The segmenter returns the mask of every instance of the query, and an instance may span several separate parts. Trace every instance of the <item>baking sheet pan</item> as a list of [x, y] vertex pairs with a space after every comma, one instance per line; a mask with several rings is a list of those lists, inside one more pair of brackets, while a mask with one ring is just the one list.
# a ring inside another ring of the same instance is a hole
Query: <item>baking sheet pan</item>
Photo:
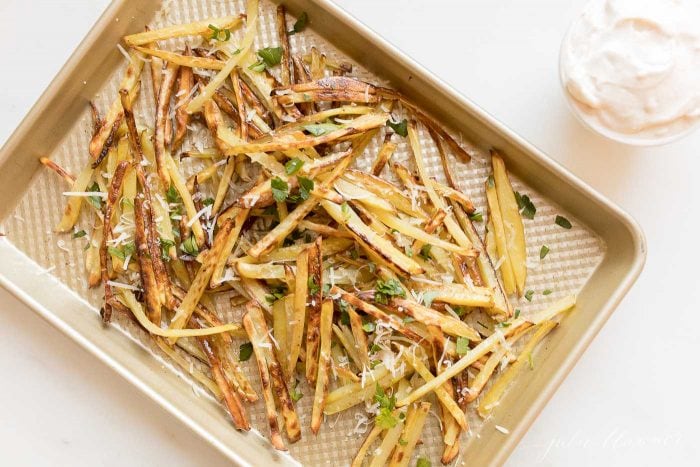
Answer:
[[[363, 437], [354, 412], [329, 417], [317, 440], [308, 430], [311, 396], [300, 400], [304, 439], [291, 447], [290, 455], [275, 453], [259, 433], [240, 434], [231, 427], [222, 408], [161, 357], [145, 335], [121, 321], [112, 329], [103, 329], [97, 316], [102, 291], [89, 291], [84, 284], [83, 243], [51, 232], [64, 204], [62, 180], [39, 168], [38, 156], [49, 156], [75, 172], [85, 161], [91, 126], [86, 102], [91, 98], [104, 110], [114, 98], [125, 60], [115, 46], [124, 34], [141, 30], [146, 23], [154, 27], [244, 11], [243, 1], [187, 0], [159, 1], [117, 0], [110, 6], [27, 117], [0, 152], [0, 192], [6, 201], [0, 208], [2, 227], [0, 281], [40, 314], [105, 361], [236, 462], [243, 465], [302, 463], [310, 465], [347, 464]], [[354, 75], [397, 88], [447, 126], [478, 154], [470, 164], [458, 165], [459, 184], [483, 211], [483, 182], [489, 171], [488, 148], [497, 147], [503, 154], [517, 190], [529, 194], [538, 209], [535, 220], [526, 222], [530, 262], [528, 288], [537, 291], [552, 289], [554, 294], [516, 305], [524, 310], [537, 309], [567, 293], [579, 293], [579, 306], [537, 351], [537, 371], [525, 373], [511, 388], [492, 418], [483, 423], [471, 414], [472, 429], [458, 462], [482, 465], [502, 463], [638, 275], [645, 257], [643, 234], [633, 220], [588, 187], [330, 2], [285, 1], [290, 13], [308, 12], [311, 30], [291, 37], [293, 50], [307, 50], [313, 44], [330, 56], [349, 58], [355, 66]], [[261, 29], [255, 47], [276, 45], [273, 23], [274, 3], [262, 0]], [[432, 417], [418, 452], [437, 461], [442, 448], [436, 417]], [[428, 165], [435, 175], [441, 176], [439, 158], [427, 135], [422, 135]], [[258, 404], [250, 409], [253, 425], [266, 434], [263, 406]], [[567, 215], [575, 227], [565, 231], [552, 223], [556, 214]], [[152, 112], [148, 106], [137, 107], [137, 119], [152, 123]], [[545, 261], [539, 262], [539, 247], [545, 243], [552, 250]], [[405, 143], [401, 143], [396, 157], [409, 157]], [[149, 86], [143, 86], [142, 102], [150, 100]], [[509, 429], [508, 435], [494, 429], [495, 424]]]

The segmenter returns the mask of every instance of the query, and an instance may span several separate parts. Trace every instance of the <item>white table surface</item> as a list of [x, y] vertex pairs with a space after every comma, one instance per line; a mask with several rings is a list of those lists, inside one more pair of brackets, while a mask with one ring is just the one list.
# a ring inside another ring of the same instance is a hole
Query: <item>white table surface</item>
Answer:
[[[585, 0], [539, 0], [403, 1], [341, 0], [340, 4], [381, 34], [636, 217], [647, 235], [649, 255], [640, 279], [512, 455], [509, 465], [700, 465], [700, 443], [695, 439], [700, 411], [696, 355], [699, 279], [694, 266], [700, 263], [697, 241], [700, 228], [700, 183], [693, 177], [700, 172], [700, 131], [677, 143], [660, 148], [636, 149], [610, 142], [583, 129], [566, 110], [556, 74], [560, 39]], [[227, 465], [224, 458], [113, 372], [47, 324], [5, 291], [0, 289], [0, 465]], [[1, 0], [0, 5], [0, 43], [5, 44], [0, 75], [0, 142], [4, 142], [106, 6], [108, 0]]]

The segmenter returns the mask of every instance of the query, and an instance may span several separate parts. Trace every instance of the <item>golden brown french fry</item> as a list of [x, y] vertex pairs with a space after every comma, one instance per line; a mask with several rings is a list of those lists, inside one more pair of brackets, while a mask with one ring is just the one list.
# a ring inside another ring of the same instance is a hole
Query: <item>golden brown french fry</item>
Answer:
[[375, 176], [379, 176], [386, 165], [390, 159], [397, 147], [396, 143], [391, 141], [391, 134], [387, 134], [381, 147], [374, 161], [370, 170], [370, 173]]
[[507, 294], [513, 294], [516, 290], [516, 284], [508, 249], [508, 244], [499, 202], [493, 179], [490, 177], [485, 184], [486, 188], [486, 194], [489, 211], [489, 219], [493, 228], [496, 249], [498, 254], [497, 262], [500, 263], [501, 276], [503, 280], [504, 289]]
[[523, 296], [527, 272], [527, 254], [524, 228], [518, 205], [503, 160], [496, 152], [492, 150], [492, 157], [493, 175], [497, 197], [506, 236], [506, 244], [517, 291], [519, 296]]
[[306, 305], [308, 297], [308, 255], [304, 250], [298, 254], [296, 261], [296, 277], [294, 293], [294, 314], [292, 328], [291, 345], [288, 374], [293, 376], [302, 345], [304, 326], [306, 319]]
[[318, 236], [314, 244], [307, 249], [308, 278], [307, 282], [308, 292], [307, 316], [306, 345], [306, 378], [312, 385], [316, 383], [316, 379], [318, 372], [321, 325], [321, 318], [323, 298], [322, 241], [322, 237]]
[[[457, 422], [463, 430], [468, 431], [469, 429], [467, 420], [465, 414], [457, 404], [443, 385], [434, 387], [434, 391], [437, 397], [443, 406], [447, 408], [452, 416]], [[413, 351], [406, 360], [425, 381], [427, 385], [436, 379], [435, 378], [423, 362], [420, 357]]]
[[357, 312], [352, 307], [348, 305], [347, 310], [350, 322], [352, 332], [358, 351], [359, 359], [362, 365], [359, 369], [366, 368], [370, 368], [369, 349], [367, 337], [362, 327], [363, 323], [361, 318]]
[[433, 325], [439, 327], [444, 332], [454, 336], [465, 337], [472, 341], [479, 342], [481, 338], [478, 332], [472, 328], [466, 323], [449, 315], [444, 315], [437, 311], [417, 303], [415, 301], [394, 297], [389, 302], [389, 306], [400, 313], [410, 316], [419, 322], [429, 325]]
[[363, 133], [369, 130], [375, 129], [384, 125], [388, 117], [386, 113], [377, 112], [359, 116], [351, 122], [340, 126], [336, 129], [318, 136], [310, 136], [302, 138], [297, 138], [293, 135], [282, 135], [265, 142], [255, 142], [236, 145], [229, 148], [226, 152], [227, 155], [231, 155], [262, 152], [282, 151], [294, 148], [306, 148], [331, 143], [338, 140]]
[[[323, 413], [326, 403], [330, 378], [329, 373], [331, 362], [331, 340], [332, 334], [333, 304], [333, 300], [324, 300], [321, 308], [320, 325], [320, 344], [318, 362], [318, 370], [314, 400], [312, 409], [311, 432], [318, 435], [323, 417]], [[307, 353], [307, 363], [310, 358], [308, 351]]]
[[[68, 200], [61, 219], [55, 229], [55, 231], [60, 233], [67, 232], [73, 229], [78, 220], [83, 202], [83, 197], [77, 196], [71, 196]], [[92, 178], [94, 171], [89, 163], [80, 173], [71, 187], [71, 192], [83, 192], [87, 190], [89, 182]]]
[[475, 307], [488, 307], [492, 306], [494, 301], [492, 292], [489, 288], [473, 286], [469, 287], [458, 284], [432, 284], [414, 281], [411, 286], [414, 290], [428, 294], [436, 301], [455, 305]]
[[159, 58], [165, 61], [169, 64], [191, 68], [195, 68], [217, 70], [222, 70], [226, 63], [216, 59], [180, 54], [164, 50], [144, 47], [140, 46], [134, 46], [133, 48], [146, 55]]
[[379, 437], [382, 433], [383, 429], [375, 425], [370, 432], [360, 447], [358, 451], [351, 464], [351, 467], [362, 467], [365, 458], [370, 448], [373, 444]]
[[369, 463], [369, 467], [382, 467], [387, 464], [390, 457], [396, 446], [398, 446], [401, 435], [404, 428], [405, 420], [398, 418], [399, 411], [397, 410], [393, 413], [398, 420], [396, 425], [386, 431], [384, 438], [380, 444], [379, 448], [374, 451], [374, 455]]
[[421, 402], [418, 406], [409, 408], [405, 421], [403, 432], [391, 458], [389, 465], [391, 467], [407, 467], [413, 452], [419, 440], [425, 422], [431, 406], [430, 402]]
[[266, 415], [270, 431], [270, 441], [273, 447], [278, 450], [286, 451], [287, 449], [281, 436], [279, 427], [277, 410], [275, 405], [270, 373], [268, 369], [265, 354], [262, 349], [264, 347], [272, 346], [267, 334], [259, 328], [259, 323], [250, 314], [255, 310], [261, 310], [255, 305], [250, 306], [246, 306], [247, 312], [243, 318], [243, 324], [247, 332], [255, 354], [259, 373], [266, 410]]
[[40, 157], [39, 161], [43, 165], [53, 171], [66, 181], [68, 184], [73, 185], [75, 181], [75, 176], [71, 174], [66, 170], [55, 162], [50, 159], [46, 157]]
[[235, 16], [214, 17], [191, 23], [171, 26], [160, 29], [147, 31], [125, 36], [124, 40], [127, 45], [132, 46], [147, 44], [151, 42], [192, 35], [208, 35], [210, 38], [212, 34], [211, 24], [219, 30], [227, 29], [232, 30], [242, 24], [244, 15], [233, 15]]
[[484, 396], [479, 405], [478, 412], [481, 417], [486, 418], [497, 404], [510, 384], [530, 358], [538, 343], [553, 329], [558, 325], [553, 321], [544, 321], [538, 327], [519, 355], [516, 361], [500, 376], [487, 392]]
[[[191, 101], [194, 84], [194, 78], [192, 69], [188, 67], [181, 67], [179, 72], [178, 91], [176, 95], [177, 100], [175, 113], [176, 127], [172, 143], [171, 151], [175, 151], [180, 148], [187, 132], [187, 126], [190, 120], [190, 116], [186, 111], [186, 105]], [[189, 46], [186, 46], [185, 53], [186, 56], [192, 55]]]
[[287, 34], [286, 15], [286, 9], [284, 5], [281, 4], [277, 6], [275, 21], [278, 41], [282, 49], [281, 62], [281, 82], [283, 86], [289, 86], [291, 83], [291, 64], [289, 39]]

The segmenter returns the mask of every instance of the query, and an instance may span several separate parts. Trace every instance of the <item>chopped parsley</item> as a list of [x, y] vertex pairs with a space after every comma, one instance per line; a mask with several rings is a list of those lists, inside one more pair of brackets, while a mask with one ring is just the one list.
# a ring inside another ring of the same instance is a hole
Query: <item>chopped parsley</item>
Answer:
[[379, 404], [379, 411], [375, 418], [375, 425], [383, 429], [389, 429], [395, 427], [398, 421], [392, 414], [396, 404], [396, 399], [395, 395], [387, 396], [383, 388], [377, 383], [375, 391], [374, 401]]
[[558, 215], [557, 215], [555, 219], [555, 224], [556, 224], [565, 229], [571, 229], [572, 225], [570, 221], [566, 218], [562, 216]]
[[287, 182], [277, 177], [271, 179], [271, 188], [274, 199], [278, 202], [283, 202], [286, 200], [289, 193], [289, 186]]
[[311, 191], [314, 189], [314, 181], [308, 178], [302, 177], [297, 177], [299, 184], [300, 189], [299, 190], [299, 195], [302, 200], [305, 200], [309, 199]]
[[297, 389], [296, 385], [292, 390], [290, 395], [293, 401], [296, 402], [300, 400], [303, 396], [303, 393]]
[[525, 293], [524, 297], [529, 301], [532, 301], [532, 298], [534, 294], [534, 292], [533, 290], [529, 290]]
[[267, 68], [271, 68], [279, 64], [281, 61], [283, 51], [281, 47], [268, 47], [257, 50], [257, 55], [260, 59], [255, 63], [248, 67], [253, 71], [262, 72]]
[[239, 361], [243, 362], [249, 360], [252, 355], [253, 351], [253, 346], [251, 342], [248, 342], [241, 344], [239, 348]]
[[85, 237], [86, 235], [86, 231], [84, 230], [78, 230], [80, 231], [75, 231], [72, 235], [72, 237], [73, 239]]
[[365, 332], [370, 333], [374, 332], [376, 328], [376, 326], [374, 322], [367, 322], [362, 325], [362, 328]]
[[279, 286], [277, 287], [273, 287], [270, 289], [270, 293], [265, 296], [266, 301], [270, 304], [274, 303], [278, 300], [284, 298], [287, 292], [287, 288], [284, 286]]
[[475, 211], [475, 212], [469, 215], [469, 219], [475, 222], [483, 222], [483, 214], [479, 211]]
[[164, 261], [170, 261], [171, 257], [170, 259], [169, 251], [171, 247], [175, 246], [174, 242], [168, 239], [160, 238], [159, 241], [160, 246], [161, 250], [161, 259]]
[[406, 446], [408, 443], [408, 441], [402, 438], [400, 439], [399, 440], [399, 444], [402, 446]]
[[543, 245], [540, 250], [540, 251], [539, 255], [541, 260], [545, 258], [550, 251], [549, 247], [545, 245]]
[[190, 236], [181, 243], [180, 247], [183, 252], [191, 256], [198, 256], [199, 252], [198, 246], [194, 237]]
[[313, 276], [309, 276], [307, 280], [307, 284], [308, 290], [310, 295], [315, 295], [321, 290], [320, 286], [316, 283], [315, 279]]
[[519, 315], [520, 317], [521, 310], [519, 309], [517, 309], [515, 310], [514, 319], [518, 319]]
[[124, 245], [120, 248], [114, 247], [108, 247], [107, 249], [110, 255], [114, 256], [124, 261], [128, 257], [132, 256], [136, 249], [135, 245], [132, 241], [132, 243], [128, 243]]
[[285, 171], [287, 175], [292, 175], [299, 171], [304, 164], [304, 162], [300, 159], [295, 157], [286, 162], [285, 167]]
[[419, 255], [422, 258], [426, 260], [430, 260], [432, 258], [431, 253], [432, 245], [428, 244], [424, 244], [421, 248]]
[[180, 203], [183, 201], [182, 200], [178, 192], [174, 186], [175, 185], [171, 185], [166, 192], [166, 198], [169, 204], [170, 203]]
[[537, 210], [528, 195], [521, 194], [518, 192], [514, 192], [515, 197], [519, 208], [521, 212], [522, 217], [532, 220], [535, 216]]
[[552, 294], [553, 291], [549, 289], [547, 289], [542, 292], [542, 295], [546, 296]]
[[458, 355], [462, 356], [466, 354], [469, 350], [469, 339], [468, 339], [464, 337], [458, 337], [456, 341], [456, 351]]
[[293, 35], [297, 33], [302, 32], [306, 27], [308, 23], [308, 16], [306, 12], [302, 12], [294, 24], [292, 30], [288, 31], [287, 35]]
[[390, 279], [384, 282], [382, 279], [378, 279], [376, 283], [374, 300], [378, 303], [387, 304], [390, 297], [397, 296], [405, 298], [406, 294], [399, 281], [395, 279]]
[[[87, 201], [94, 207], [98, 210], [102, 210], [102, 205], [103, 201], [100, 196], [88, 196]], [[92, 192], [99, 192], [100, 190], [99, 186], [95, 181], [88, 189], [87, 191]]]
[[345, 221], [349, 220], [350, 216], [350, 208], [346, 201], [341, 206], [341, 211], [343, 215]]
[[436, 291], [427, 291], [423, 293], [422, 298], [422, 303], [427, 307], [431, 307], [432, 303], [439, 293]]
[[340, 128], [340, 126], [332, 123], [319, 123], [317, 124], [308, 124], [303, 126], [303, 129], [309, 133], [314, 136], [321, 136], [327, 134]]
[[224, 42], [230, 40], [231, 36], [231, 31], [228, 29], [221, 29], [212, 24], [209, 24], [208, 27], [212, 32], [211, 39], [218, 40]]
[[432, 467], [432, 465], [430, 461], [427, 458], [423, 457], [419, 457], [416, 463], [416, 467]]
[[390, 119], [386, 121], [386, 126], [391, 128], [395, 133], [405, 138], [408, 134], [408, 123], [406, 119], [404, 119], [398, 122], [394, 122]]
[[350, 319], [349, 314], [347, 310], [341, 310], [340, 321], [342, 325], [349, 326], [350, 324]]
[[215, 201], [213, 198], [209, 197], [202, 201], [202, 204], [205, 206], [209, 206], [213, 205]]

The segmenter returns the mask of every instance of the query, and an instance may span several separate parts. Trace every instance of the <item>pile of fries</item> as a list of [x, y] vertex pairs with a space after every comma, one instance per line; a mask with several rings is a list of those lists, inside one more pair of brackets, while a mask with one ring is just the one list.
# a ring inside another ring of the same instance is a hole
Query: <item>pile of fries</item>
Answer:
[[[102, 118], [93, 105], [94, 133], [88, 149], [90, 160], [76, 177], [46, 158], [41, 161], [69, 183], [68, 203], [56, 231], [89, 238], [85, 261], [90, 287], [104, 286], [103, 321], [108, 324], [114, 312], [123, 313], [148, 332], [163, 351], [226, 406], [237, 430], [251, 429], [245, 405], [261, 398], [240, 366], [253, 354], [256, 360], [272, 445], [281, 451], [301, 438], [301, 422], [296, 408], [301, 380], [314, 392], [310, 431], [317, 435], [326, 416], [364, 405], [373, 425], [351, 465], [408, 465], [431, 408], [438, 408], [444, 443], [442, 463], [449, 463], [458, 455], [462, 433], [469, 433], [468, 406], [473, 405], [482, 417], [488, 417], [511, 381], [529, 360], [536, 344], [556, 326], [556, 316], [575, 305], [570, 296], [539, 312], [522, 317], [509, 298], [524, 295], [527, 272], [525, 233], [519, 207], [502, 158], [492, 151], [493, 174], [484, 182], [489, 214], [484, 242], [473, 222], [480, 216], [457, 184], [448, 154], [467, 164], [471, 156], [450, 134], [398, 92], [352, 78], [352, 65], [332, 60], [313, 48], [307, 53], [292, 54], [289, 35], [301, 33], [309, 20], [304, 13], [290, 28], [284, 6], [277, 7], [277, 43], [254, 51], [259, 9], [257, 0], [248, 0], [246, 15], [218, 18], [125, 36], [129, 63], [115, 100]], [[433, 138], [443, 163], [446, 185], [428, 176], [419, 131], [422, 127]], [[150, 72], [154, 101], [155, 121], [138, 120], [134, 110], [146, 72]], [[244, 312], [241, 322], [226, 323], [213, 301], [222, 298]], [[376, 139], [379, 143], [369, 172], [353, 168]], [[404, 137], [413, 155], [412, 165], [391, 160]], [[182, 50], [168, 51], [158, 45], [173, 38], [189, 38]], [[82, 213], [94, 223], [89, 233], [76, 227]], [[195, 143], [205, 127], [211, 148]], [[519, 341], [527, 342], [519, 354], [513, 350]], [[190, 358], [204, 364], [203, 370], [189, 364]]]

